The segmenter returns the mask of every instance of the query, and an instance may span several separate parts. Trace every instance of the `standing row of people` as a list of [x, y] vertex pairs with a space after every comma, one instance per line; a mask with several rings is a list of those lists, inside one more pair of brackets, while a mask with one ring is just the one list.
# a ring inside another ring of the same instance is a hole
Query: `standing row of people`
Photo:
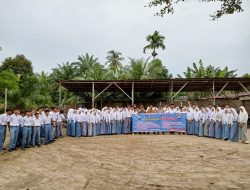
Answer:
[[67, 135], [72, 137], [89, 136], [107, 135], [116, 134], [128, 134], [132, 132], [132, 116], [135, 112], [133, 107], [127, 106], [129, 107], [119, 108], [120, 107], [113, 108], [109, 107], [104, 107], [102, 110], [81, 108], [77, 109], [69, 109], [67, 116]]
[[63, 136], [62, 129], [62, 123], [65, 117], [62, 111], [58, 111], [55, 107], [51, 110], [47, 109], [39, 109], [36, 113], [35, 110], [31, 111], [27, 111], [22, 116], [19, 109], [7, 110], [6, 113], [0, 115], [0, 151], [4, 149], [4, 145], [6, 136], [7, 129], [9, 129], [10, 134], [9, 151], [12, 151], [19, 147], [23, 149], [38, 145], [40, 148], [41, 144], [49, 144], [55, 141], [56, 138]]

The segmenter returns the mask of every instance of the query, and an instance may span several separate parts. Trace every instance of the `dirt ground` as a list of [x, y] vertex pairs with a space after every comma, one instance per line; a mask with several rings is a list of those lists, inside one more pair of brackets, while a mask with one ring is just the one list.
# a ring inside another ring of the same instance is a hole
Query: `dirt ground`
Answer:
[[114, 189], [194, 189], [250, 189], [250, 145], [238, 143], [226, 142], [219, 140], [182, 135], [122, 135], [118, 136], [104, 136], [85, 138], [73, 138], [65, 137], [56, 141], [55, 143], [45, 146], [27, 149], [25, 151], [19, 150], [9, 153], [0, 153], [0, 189], [8, 190], [15, 189], [27, 189], [31, 190], [40, 189], [61, 189], [59, 190], [68, 189], [105, 189], [109, 190]]

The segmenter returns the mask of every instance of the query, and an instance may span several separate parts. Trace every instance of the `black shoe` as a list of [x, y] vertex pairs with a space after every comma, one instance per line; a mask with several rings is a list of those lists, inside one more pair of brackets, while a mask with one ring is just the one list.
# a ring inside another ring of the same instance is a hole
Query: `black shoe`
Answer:
[[39, 144], [36, 146], [41, 147], [41, 145]]

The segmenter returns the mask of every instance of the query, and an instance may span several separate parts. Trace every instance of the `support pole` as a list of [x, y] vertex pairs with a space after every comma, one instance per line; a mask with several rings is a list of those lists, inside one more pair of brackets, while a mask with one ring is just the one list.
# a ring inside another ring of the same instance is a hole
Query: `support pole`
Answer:
[[183, 90], [188, 83], [187, 81], [179, 90], [180, 91], [176, 92], [174, 96], [172, 96], [172, 100]]
[[240, 81], [239, 83], [246, 92], [250, 93], [250, 92]]
[[132, 93], [131, 91], [132, 99], [132, 106], [134, 106], [134, 82], [132, 82]]
[[170, 103], [173, 103], [173, 97], [172, 99], [173, 91], [173, 80], [171, 81], [170, 92]]
[[95, 106], [95, 91], [94, 82], [92, 82], [92, 110]]
[[61, 81], [59, 84], [59, 107], [60, 109], [62, 105], [61, 92]]
[[133, 99], [119, 86], [115, 83], [113, 84], [118, 87], [131, 101]]
[[7, 92], [8, 92], [6, 87], [5, 90], [5, 113], [7, 110]]
[[215, 82], [213, 80], [213, 87], [212, 91], [213, 95], [213, 104], [214, 106], [216, 102], [215, 101], [215, 97], [216, 99], [215, 94]]
[[216, 97], [224, 90], [229, 83], [228, 81], [216, 95]]
[[105, 89], [95, 96], [95, 99], [98, 97], [110, 87], [113, 83], [110, 83]]

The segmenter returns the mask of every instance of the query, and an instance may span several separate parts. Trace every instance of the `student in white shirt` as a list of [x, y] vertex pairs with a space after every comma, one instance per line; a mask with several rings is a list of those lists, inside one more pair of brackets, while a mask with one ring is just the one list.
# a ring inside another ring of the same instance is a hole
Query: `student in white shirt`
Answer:
[[194, 131], [193, 131], [195, 135], [198, 135], [199, 133], [199, 116], [200, 112], [198, 107], [196, 107], [193, 111], [194, 125]]
[[212, 106], [211, 111], [210, 123], [209, 130], [209, 136], [210, 138], [214, 138], [215, 136], [215, 127], [216, 117], [215, 108], [213, 107]]
[[0, 151], [3, 150], [4, 146], [4, 144], [6, 136], [6, 130], [9, 123], [9, 117], [11, 113], [11, 110], [8, 109], [7, 111], [6, 109], [6, 113], [0, 115]]
[[76, 116], [75, 130], [76, 132], [75, 133], [76, 135], [74, 136], [79, 137], [81, 136], [81, 131], [82, 119], [81, 112], [82, 111], [78, 110]]
[[29, 148], [31, 144], [31, 135], [33, 123], [33, 119], [32, 114], [30, 111], [26, 111], [26, 116], [23, 117], [22, 124], [22, 145], [21, 147], [23, 151], [25, 148]]
[[238, 130], [239, 132], [238, 127], [238, 114], [234, 108], [230, 108], [232, 119], [232, 123], [230, 133], [230, 141], [233, 142], [237, 142], [238, 140], [238, 133], [239, 135]]
[[221, 139], [222, 137], [222, 124], [221, 126], [222, 118], [222, 112], [221, 107], [217, 107], [216, 109], [215, 116], [215, 138], [217, 139]]
[[225, 109], [223, 114], [222, 117], [222, 123], [223, 127], [222, 132], [222, 139], [227, 140], [231, 139], [230, 138], [230, 130], [232, 122], [231, 117], [232, 119], [230, 111], [231, 110]]
[[65, 118], [63, 110], [59, 110], [57, 120], [57, 125], [56, 129], [57, 133], [57, 137], [63, 137], [63, 133], [62, 128], [63, 122], [65, 119]]
[[197, 136], [203, 137], [204, 135], [204, 127], [206, 115], [205, 111], [206, 112], [204, 108], [202, 109], [201, 110], [199, 114], [199, 135]]
[[16, 149], [17, 142], [18, 138], [19, 130], [21, 123], [21, 118], [19, 116], [19, 110], [17, 109], [15, 109], [14, 112], [15, 113], [10, 116], [10, 138], [9, 149], [7, 150], [11, 151]]
[[74, 110], [72, 116], [71, 120], [70, 131], [71, 137], [75, 137], [76, 135], [76, 122], [77, 110]]
[[41, 127], [43, 124], [42, 125], [42, 120], [40, 116], [39, 112], [36, 112], [34, 117], [33, 118], [33, 123], [32, 127], [33, 125], [32, 141], [32, 146], [35, 146], [37, 143], [38, 147], [40, 147], [41, 143], [40, 132], [41, 134]]
[[248, 138], [247, 135], [247, 129], [248, 113], [247, 114], [246, 109], [242, 106], [240, 107], [239, 120], [238, 118], [239, 126], [239, 141], [244, 143], [249, 144]]
[[205, 108], [206, 111], [205, 114], [206, 112], [205, 117], [204, 132], [204, 136], [207, 137], [208, 137], [209, 133], [209, 128], [210, 124], [211, 120], [210, 122], [211, 115], [211, 111], [209, 107]]
[[45, 116], [43, 118], [43, 122], [45, 133], [44, 142], [46, 145], [52, 142], [51, 140], [51, 136], [52, 132], [51, 134], [52, 119], [49, 113], [49, 110], [45, 110]]
[[190, 108], [187, 108], [187, 113], [186, 111], [187, 115], [187, 131], [186, 129], [187, 133], [188, 134], [192, 135], [193, 133], [194, 123], [193, 119], [194, 121], [194, 117], [193, 113]]
[[82, 131], [81, 132], [82, 136], [86, 137], [87, 135], [87, 125], [88, 127], [87, 122], [87, 111], [88, 110], [84, 109], [81, 114], [82, 127]]

